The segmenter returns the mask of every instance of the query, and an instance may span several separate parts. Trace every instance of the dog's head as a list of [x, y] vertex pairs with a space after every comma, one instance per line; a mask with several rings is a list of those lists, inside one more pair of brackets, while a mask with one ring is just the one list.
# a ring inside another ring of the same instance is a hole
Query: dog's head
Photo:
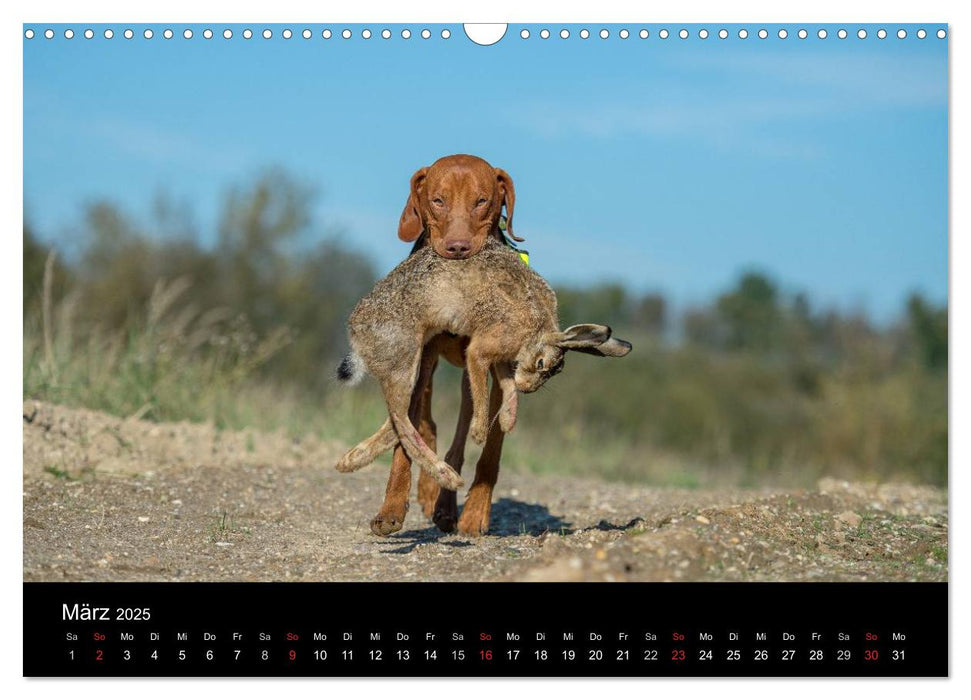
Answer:
[[500, 236], [499, 223], [503, 208], [506, 212], [506, 235], [518, 241], [524, 240], [513, 235], [512, 223], [515, 200], [513, 180], [504, 170], [493, 167], [483, 159], [469, 155], [453, 155], [441, 158], [430, 166], [419, 169], [411, 178], [409, 196], [400, 219], [398, 235], [401, 240], [412, 243], [424, 234], [427, 242], [439, 256], [452, 259], [465, 259], [477, 253], [490, 235]]

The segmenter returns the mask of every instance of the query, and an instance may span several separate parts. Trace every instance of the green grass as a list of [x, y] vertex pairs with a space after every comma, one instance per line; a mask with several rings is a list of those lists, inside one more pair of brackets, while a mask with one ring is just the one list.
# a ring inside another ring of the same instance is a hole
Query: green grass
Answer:
[[44, 471], [59, 479], [70, 481], [76, 481], [80, 479], [65, 470], [49, 464], [48, 466], [44, 467]]
[[238, 526], [236, 520], [235, 516], [229, 515], [226, 511], [222, 511], [220, 515], [213, 517], [213, 523], [209, 526], [208, 533], [210, 542], [215, 542], [219, 541], [227, 535], [232, 534], [250, 534], [250, 528], [243, 526]]

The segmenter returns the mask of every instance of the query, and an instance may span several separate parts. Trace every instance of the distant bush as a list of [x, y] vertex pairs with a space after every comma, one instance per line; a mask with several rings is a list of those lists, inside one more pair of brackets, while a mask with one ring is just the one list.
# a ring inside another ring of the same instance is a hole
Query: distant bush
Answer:
[[[321, 385], [334, 358], [344, 349], [344, 320], [356, 301], [370, 289], [375, 279], [374, 267], [366, 258], [340, 244], [331, 230], [314, 227], [310, 214], [313, 203], [312, 192], [278, 171], [267, 171], [247, 187], [231, 189], [223, 203], [216, 246], [202, 247], [199, 232], [165, 205], [155, 206], [156, 219], [144, 225], [134, 221], [108, 201], [90, 205], [77, 233], [83, 252], [68, 268], [63, 256], [56, 256], [53, 296], [55, 303], [70, 293], [74, 300], [72, 318], [77, 334], [122, 332], [137, 326], [160, 281], [185, 280], [190, 286], [183, 303], [198, 311], [221, 309], [243, 317], [254, 332], [263, 337], [283, 325], [292, 335], [290, 344], [259, 367], [259, 375]], [[28, 227], [24, 227], [25, 321], [39, 310], [45, 250], [37, 242]]]

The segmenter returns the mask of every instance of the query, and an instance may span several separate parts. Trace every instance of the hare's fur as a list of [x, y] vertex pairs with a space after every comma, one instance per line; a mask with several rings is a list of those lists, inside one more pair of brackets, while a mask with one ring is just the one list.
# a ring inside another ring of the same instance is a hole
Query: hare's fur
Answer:
[[352, 351], [339, 366], [338, 377], [346, 383], [356, 382], [365, 370], [379, 381], [391, 416], [377, 433], [350, 451], [337, 466], [342, 472], [361, 468], [399, 440], [409, 457], [444, 487], [455, 491], [463, 484], [460, 476], [424, 443], [408, 418], [409, 404], [421, 373], [433, 369], [420, 367], [423, 347], [433, 337], [444, 332], [470, 338], [465, 357], [473, 408], [470, 436], [481, 445], [489, 429], [487, 375], [492, 367], [502, 391], [503, 401], [497, 418], [503, 431], [511, 430], [516, 421], [517, 391], [533, 392], [562, 367], [564, 350], [574, 349], [601, 355], [622, 356], [630, 350], [630, 344], [612, 338], [609, 327], [583, 323], [560, 332], [555, 294], [544, 279], [523, 263], [515, 251], [491, 239], [478, 254], [463, 260], [445, 260], [428, 247], [417, 251], [376, 284], [372, 292], [358, 303], [347, 322]]

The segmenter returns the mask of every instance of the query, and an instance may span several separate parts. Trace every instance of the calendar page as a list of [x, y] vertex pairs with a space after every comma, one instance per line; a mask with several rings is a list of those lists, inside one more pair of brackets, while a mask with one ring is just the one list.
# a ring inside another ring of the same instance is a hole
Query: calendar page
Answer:
[[23, 24], [23, 547], [25, 676], [477, 676], [948, 676], [948, 25], [940, 23], [161, 24]]

